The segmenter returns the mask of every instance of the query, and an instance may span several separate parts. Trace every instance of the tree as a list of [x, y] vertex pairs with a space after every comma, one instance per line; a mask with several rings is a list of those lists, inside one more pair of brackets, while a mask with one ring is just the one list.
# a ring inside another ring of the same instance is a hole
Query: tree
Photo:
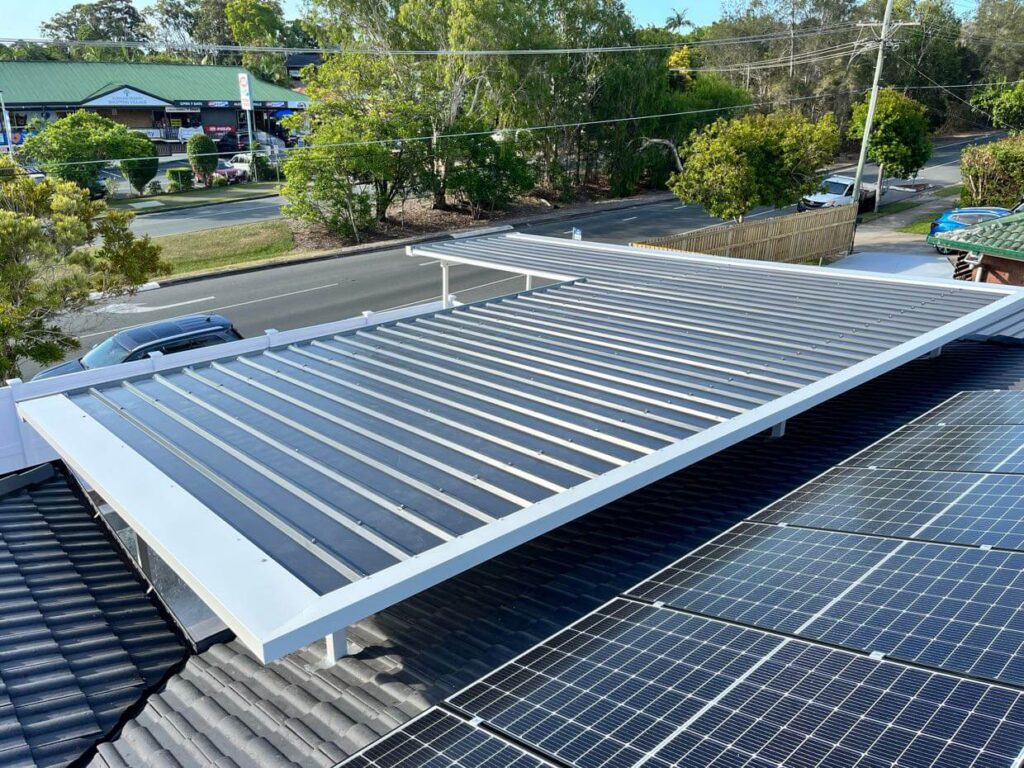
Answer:
[[369, 185], [373, 189], [375, 217], [385, 221], [390, 203], [419, 183], [429, 187], [437, 180], [430, 176], [427, 141], [412, 140], [430, 135], [430, 107], [419, 91], [419, 83], [411, 74], [404, 77], [385, 57], [367, 56], [356, 54], [335, 54], [318, 66], [307, 83], [307, 93], [313, 101], [303, 115], [291, 118], [295, 126], [307, 122], [314, 127], [307, 138], [311, 147], [323, 147], [333, 166], [344, 171], [344, 175]]
[[144, 193], [146, 186], [157, 174], [159, 167], [158, 157], [152, 141], [147, 137], [139, 133], [133, 133], [125, 142], [122, 156], [126, 158], [121, 161], [120, 165], [122, 172], [132, 186], [140, 195]]
[[144, 18], [129, 0], [97, 0], [91, 3], [76, 3], [66, 12], [57, 14], [41, 25], [41, 31], [45, 36], [60, 40], [97, 40], [121, 42], [145, 40], [147, 31]]
[[681, 11], [673, 8], [672, 12], [667, 18], [664, 27], [670, 31], [677, 32], [683, 29], [690, 28], [694, 26], [693, 22], [689, 19], [688, 11], [684, 9]]
[[834, 119], [829, 113], [814, 124], [795, 112], [777, 112], [768, 115], [754, 114], [728, 120], [720, 119], [696, 134], [683, 152], [683, 170], [670, 178], [669, 187], [683, 202], [701, 204], [713, 216], [741, 221], [750, 210], [759, 206], [783, 207], [792, 204], [818, 187], [822, 177], [820, 170], [831, 161], [838, 147], [838, 130]]
[[184, 48], [194, 42], [194, 37], [197, 21], [197, 0], [157, 0], [145, 13], [149, 38], [157, 42]]
[[458, 153], [464, 158], [463, 162], [452, 169], [449, 179], [449, 189], [468, 204], [474, 218], [480, 218], [484, 212], [507, 207], [513, 200], [527, 192], [534, 184], [534, 175], [526, 160], [518, 155], [515, 140], [510, 137], [486, 135], [466, 137], [461, 140], [466, 146]]
[[961, 153], [961, 171], [963, 182], [960, 204], [964, 206], [997, 206], [1011, 208], [1020, 202], [1024, 188], [1024, 135], [1016, 134], [999, 141], [967, 147]]
[[96, 186], [100, 172], [108, 165], [107, 161], [129, 156], [126, 152], [135, 135], [123, 125], [94, 113], [79, 110], [52, 123], [36, 122], [31, 128], [30, 135], [23, 144], [21, 152], [37, 163], [45, 172], [61, 179], [74, 182], [84, 187]]
[[195, 0], [194, 12], [195, 16], [195, 22], [192, 34], [197, 42], [216, 45], [229, 45], [234, 42], [226, 14], [226, 7], [228, 0]]
[[[277, 44], [285, 28], [282, 10], [278, 0], [229, 0], [225, 7], [225, 14], [234, 40], [241, 45], [269, 47]], [[284, 54], [264, 54], [243, 53], [242, 58], [242, 65], [251, 70], [260, 78], [284, 84], [287, 80]]]
[[[932, 155], [932, 148], [926, 108], [920, 103], [900, 92], [888, 88], [879, 92], [867, 155], [879, 165], [877, 204], [882, 192], [882, 186], [887, 174], [895, 178], [907, 178], [915, 176]], [[865, 97], [864, 101], [854, 104], [848, 135], [849, 139], [860, 140], [863, 136], [869, 97]]]
[[217, 167], [217, 149], [215, 143], [204, 133], [198, 133], [188, 138], [186, 146], [186, 153], [194, 174], [205, 184], [209, 183], [210, 178]]
[[991, 102], [991, 112], [994, 126], [1012, 131], [1019, 131], [1024, 130], [1024, 82], [1020, 82], [1012, 89], [1006, 88]]
[[290, 154], [284, 164], [286, 182], [282, 190], [288, 202], [281, 209], [286, 215], [322, 226], [329, 232], [359, 241], [365, 232], [372, 227], [374, 219], [369, 195], [360, 189], [349, 175], [350, 170], [345, 155], [330, 148], [304, 147]]
[[75, 184], [49, 177], [37, 183], [23, 174], [9, 158], [0, 158], [0, 379], [20, 376], [20, 364], [27, 359], [44, 365], [59, 361], [66, 352], [78, 346], [78, 341], [64, 330], [61, 323], [67, 314], [80, 311], [91, 303], [90, 295], [97, 290], [108, 296], [130, 293], [153, 276], [166, 272], [169, 267], [159, 259], [159, 249], [148, 237], [136, 238], [130, 230], [133, 213], [108, 209], [102, 201], [90, 201], [88, 193]]

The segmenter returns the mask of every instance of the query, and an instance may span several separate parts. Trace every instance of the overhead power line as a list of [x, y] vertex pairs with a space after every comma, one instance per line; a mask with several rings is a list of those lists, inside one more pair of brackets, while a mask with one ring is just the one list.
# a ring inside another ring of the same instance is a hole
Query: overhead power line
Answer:
[[[300, 152], [368, 146], [386, 146], [412, 142], [477, 137], [498, 134], [511, 134], [580, 128], [618, 123], [671, 118], [683, 116], [787, 105], [793, 103], [866, 93], [865, 89], [836, 93], [830, 92], [808, 96], [682, 111], [571, 122], [519, 127], [511, 127], [446, 134], [339, 142], [287, 148], [278, 154], [294, 154]], [[115, 163], [139, 158], [112, 158], [108, 159], [74, 161], [41, 164], [48, 168]], [[221, 156], [223, 152], [217, 151], [192, 156]], [[267, 155], [271, 154], [269, 150], [256, 150], [256, 154]]]
[[[501, 56], [531, 56], [638, 52], [765, 42], [791, 38], [787, 31], [760, 35], [740, 36], [659, 44], [571, 47], [543, 49], [387, 49], [368, 47], [358, 48], [222, 45], [193, 42], [177, 43], [158, 41], [66, 40], [43, 38], [0, 38], [0, 44], [7, 45], [25, 44], [47, 47], [73, 48], [90, 47], [98, 48], [177, 51], [203, 53], [324, 54], [344, 53], [383, 56], [444, 57], [453, 56], [476, 57]], [[796, 32], [793, 36], [801, 38], [832, 34], [855, 29], [853, 22]]]

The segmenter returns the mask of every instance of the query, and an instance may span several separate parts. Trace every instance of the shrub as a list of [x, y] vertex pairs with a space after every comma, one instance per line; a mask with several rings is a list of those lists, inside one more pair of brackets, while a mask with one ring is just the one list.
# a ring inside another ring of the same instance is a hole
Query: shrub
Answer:
[[999, 206], [1011, 208], [1019, 202], [1024, 192], [1024, 135], [1014, 135], [999, 141], [966, 148], [961, 154], [961, 170], [963, 182], [960, 204], [964, 206]]
[[208, 186], [215, 187], [223, 187], [228, 185], [228, 180], [224, 177], [220, 175], [213, 175], [208, 182]]
[[448, 188], [469, 204], [474, 218], [479, 218], [483, 212], [507, 207], [513, 200], [528, 191], [534, 184], [534, 176], [526, 160], [517, 154], [513, 141], [497, 142], [489, 136], [473, 137], [466, 150], [464, 161], [449, 172]]
[[154, 180], [147, 185], [146, 190], [147, 195], [159, 195], [163, 193], [163, 188], [160, 181]]
[[150, 181], [155, 177], [158, 171], [158, 160], [155, 148], [151, 140], [142, 134], [134, 133], [126, 140], [124, 150], [124, 160], [120, 163], [122, 172], [134, 189], [141, 195]]
[[195, 176], [205, 183], [209, 183], [209, 178], [217, 166], [217, 147], [211, 139], [204, 134], [195, 134], [189, 138], [186, 147], [187, 156], [194, 172]]
[[347, 167], [339, 159], [339, 153], [311, 150], [290, 154], [284, 165], [287, 180], [282, 189], [288, 203], [281, 210], [287, 215], [320, 225], [330, 232], [359, 241], [363, 233], [372, 228], [374, 221], [370, 195], [358, 188], [349, 175]]
[[194, 187], [192, 169], [190, 168], [172, 168], [167, 170], [167, 174], [169, 181], [169, 191], [174, 192], [181, 192], [190, 190]]

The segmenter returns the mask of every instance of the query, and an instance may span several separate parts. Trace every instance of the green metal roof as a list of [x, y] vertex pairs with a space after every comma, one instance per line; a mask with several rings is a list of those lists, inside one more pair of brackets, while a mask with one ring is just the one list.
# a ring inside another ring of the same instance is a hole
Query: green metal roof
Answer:
[[961, 229], [928, 238], [929, 243], [957, 250], [974, 252], [1024, 260], [1024, 213], [1017, 213], [983, 222]]
[[[169, 102], [222, 100], [235, 102], [239, 101], [238, 73], [244, 71], [243, 67], [156, 63], [135, 63], [115, 62], [105, 63], [48, 61], [34, 62], [0, 62], [0, 86], [7, 104], [14, 106], [21, 104], [81, 104], [122, 87], [128, 87]], [[252, 96], [254, 101], [309, 101], [303, 94], [257, 79], [252, 76]]]

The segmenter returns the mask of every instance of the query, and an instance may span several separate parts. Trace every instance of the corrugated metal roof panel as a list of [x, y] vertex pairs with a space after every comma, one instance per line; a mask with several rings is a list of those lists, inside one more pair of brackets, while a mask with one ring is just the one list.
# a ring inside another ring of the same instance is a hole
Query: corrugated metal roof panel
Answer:
[[465, 240], [415, 249], [415, 254], [567, 277], [570, 282], [534, 292], [270, 348], [21, 403], [21, 412], [263, 659], [273, 659], [706, 456], [989, 322], [1024, 300], [988, 285], [927, 283], [675, 254], [514, 236]]
[[[203, 101], [212, 100], [239, 101], [238, 72], [247, 71], [240, 67], [159, 63], [52, 61], [22, 62], [0, 61], [0, 80], [3, 84], [5, 100], [9, 107], [25, 104], [80, 104], [125, 86], [139, 90], [166, 101]], [[300, 93], [252, 77], [253, 99], [257, 101], [308, 101], [307, 97]]]

